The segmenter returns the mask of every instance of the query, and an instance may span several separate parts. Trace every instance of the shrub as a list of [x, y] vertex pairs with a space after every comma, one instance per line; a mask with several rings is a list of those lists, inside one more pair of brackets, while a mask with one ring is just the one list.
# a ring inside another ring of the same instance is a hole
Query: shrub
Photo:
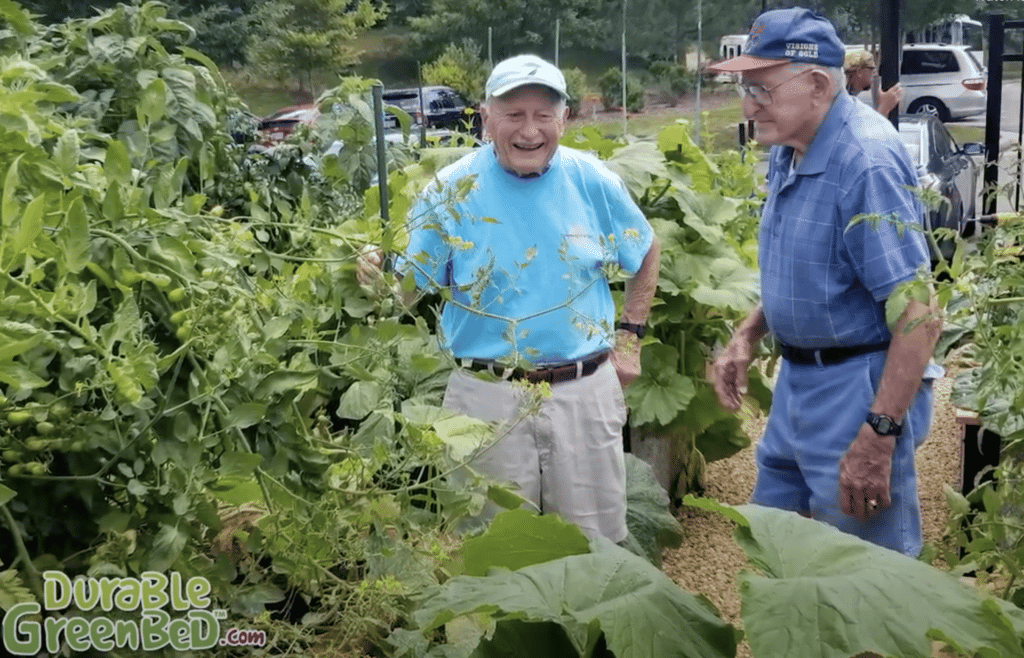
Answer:
[[[610, 109], [621, 107], [622, 89], [622, 79], [621, 72], [616, 68], [610, 68], [598, 79], [598, 85], [604, 107]], [[626, 102], [627, 110], [631, 112], [640, 112], [644, 106], [644, 88], [635, 76], [626, 74]]]
[[697, 73], [689, 70], [683, 65], [665, 61], [653, 61], [648, 70], [661, 97], [674, 106], [682, 96], [696, 88]]
[[458, 44], [449, 44], [440, 57], [422, 67], [422, 75], [426, 85], [445, 85], [451, 87], [473, 102], [480, 102], [484, 96], [484, 89], [487, 72], [485, 63], [480, 54], [480, 46], [471, 39], [464, 39]]
[[567, 104], [570, 110], [570, 117], [576, 117], [579, 113], [582, 101], [591, 91], [588, 78], [584, 72], [578, 68], [564, 68], [562, 71], [565, 77], [567, 85], [567, 90], [570, 98]]

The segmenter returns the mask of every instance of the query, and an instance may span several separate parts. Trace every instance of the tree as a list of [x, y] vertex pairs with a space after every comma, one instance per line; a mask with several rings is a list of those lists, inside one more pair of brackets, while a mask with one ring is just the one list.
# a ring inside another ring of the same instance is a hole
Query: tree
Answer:
[[354, 7], [346, 0], [271, 0], [256, 7], [253, 19], [254, 27], [248, 50], [249, 60], [257, 69], [278, 80], [296, 79], [300, 91], [312, 90], [314, 72], [329, 71], [340, 74], [350, 70], [359, 60], [359, 54], [352, 44], [356, 37], [385, 18], [387, 14], [386, 5], [368, 0], [359, 0]]
[[441, 53], [447, 43], [469, 38], [479, 43], [487, 44], [488, 28], [492, 29], [492, 42], [495, 59], [499, 59], [516, 54], [531, 52], [552, 59], [554, 48], [556, 20], [560, 21], [560, 46], [595, 45], [607, 29], [607, 20], [593, 0], [555, 0], [543, 3], [530, 3], [523, 0], [509, 0], [497, 3], [484, 0], [431, 0], [428, 12], [424, 16], [410, 18], [409, 22], [414, 32], [413, 38], [417, 53], [423, 59], [433, 59]]

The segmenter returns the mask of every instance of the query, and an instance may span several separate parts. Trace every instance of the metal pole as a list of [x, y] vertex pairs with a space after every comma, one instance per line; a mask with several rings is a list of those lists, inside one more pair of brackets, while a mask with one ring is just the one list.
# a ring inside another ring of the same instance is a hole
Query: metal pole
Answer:
[[989, 45], [986, 124], [985, 130], [986, 160], [983, 179], [983, 213], [990, 215], [996, 213], [997, 199], [996, 191], [998, 182], [999, 136], [1000, 128], [1004, 41], [1004, 14], [989, 14]]
[[493, 30], [489, 25], [487, 33], [488, 53], [488, 62], [490, 67], [493, 68]]
[[426, 144], [427, 114], [426, 116], [423, 88], [422, 70], [421, 63], [417, 61], [418, 75], [418, 86], [419, 108], [420, 121], [419, 128], [419, 139], [421, 148], [425, 148]]
[[388, 181], [383, 119], [383, 84], [373, 84], [372, 91], [378, 176], [378, 186], [380, 198], [380, 214], [385, 225], [390, 218], [388, 204]]
[[[695, 121], [695, 141], [697, 146], [701, 147], [701, 89], [702, 85], [701, 66], [701, 57], [703, 40], [702, 37], [702, 0], [698, 0], [698, 20], [697, 24], [698, 30], [697, 53], [697, 76], [696, 87], [695, 110], [696, 114]], [[686, 56], [684, 52], [684, 69]]]
[[557, 69], [559, 66], [560, 34], [560, 18], [556, 19], [555, 32], [555, 43], [554, 64]]
[[[901, 10], [902, 0], [878, 0], [881, 33], [880, 64], [881, 88], [887, 90], [899, 81], [899, 73], [902, 49], [901, 28]], [[892, 109], [888, 117], [894, 127], [898, 129], [899, 107]]]
[[628, 129], [627, 102], [627, 90], [626, 73], [627, 69], [626, 60], [626, 30], [627, 8], [628, 0], [623, 0], [622, 11], [622, 31], [621, 54], [621, 68], [622, 82], [621, 86], [622, 102], [623, 138], [625, 139]]

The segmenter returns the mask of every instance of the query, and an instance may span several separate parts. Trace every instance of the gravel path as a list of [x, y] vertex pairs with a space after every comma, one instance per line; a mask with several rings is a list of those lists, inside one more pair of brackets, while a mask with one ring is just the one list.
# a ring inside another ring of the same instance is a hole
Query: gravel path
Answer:
[[[675, 582], [688, 591], [705, 595], [718, 609], [723, 618], [741, 628], [739, 593], [736, 584], [736, 574], [746, 566], [745, 555], [732, 539], [733, 525], [719, 515], [685, 507], [677, 513], [686, 533], [681, 547], [665, 551], [663, 558], [663, 569]], [[961, 427], [957, 424], [949, 398], [952, 381], [948, 376], [935, 382], [935, 405], [931, 430], [928, 440], [918, 450], [916, 457], [918, 470], [924, 542], [936, 544], [942, 540], [947, 518], [943, 485], [959, 486]], [[755, 469], [752, 446], [730, 458], [709, 464], [707, 496], [728, 504], [741, 504], [747, 501], [754, 484]], [[748, 424], [748, 432], [754, 441], [760, 434], [763, 424], [761, 419]], [[750, 656], [748, 647], [744, 642], [737, 656], [746, 657]]]

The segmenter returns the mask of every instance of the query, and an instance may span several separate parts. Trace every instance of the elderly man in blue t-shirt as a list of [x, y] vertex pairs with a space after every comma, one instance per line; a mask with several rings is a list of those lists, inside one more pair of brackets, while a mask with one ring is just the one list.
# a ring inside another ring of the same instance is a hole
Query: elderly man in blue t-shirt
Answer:
[[[886, 325], [885, 302], [896, 286], [929, 265], [929, 253], [920, 229], [921, 210], [911, 190], [917, 185], [916, 173], [895, 129], [886, 119], [846, 93], [843, 74], [844, 48], [830, 22], [802, 8], [767, 11], [753, 22], [745, 55], [715, 65], [718, 71], [741, 73], [744, 114], [755, 122], [756, 140], [772, 145], [767, 176], [768, 195], [762, 211], [759, 240], [762, 300], [741, 324], [713, 366], [718, 399], [728, 408], [739, 408], [755, 343], [770, 332], [780, 345], [783, 359], [766, 428], [757, 448], [758, 475], [751, 502], [801, 512], [880, 545], [914, 556], [921, 550], [921, 533], [913, 450], [926, 438], [931, 416], [931, 380], [942, 373], [930, 360], [941, 325], [933, 304], [911, 301], [894, 325]], [[861, 213], [873, 216], [875, 221], [850, 222]]]
[[[448, 290], [439, 325], [440, 338], [458, 363], [445, 390], [444, 406], [498, 425], [500, 440], [474, 457], [470, 465], [480, 473], [512, 484], [543, 513], [557, 513], [589, 534], [620, 542], [627, 537], [622, 430], [626, 416], [622, 389], [639, 375], [639, 344], [657, 283], [660, 247], [648, 223], [617, 176], [591, 155], [558, 144], [568, 119], [566, 82], [560, 70], [540, 57], [521, 55], [498, 63], [489, 77], [480, 115], [489, 144], [442, 170], [410, 210], [410, 243], [395, 267], [399, 275], [412, 275], [421, 290]], [[515, 380], [550, 383], [551, 397], [543, 400], [539, 412], [523, 416], [525, 396]], [[611, 267], [628, 275], [623, 306], [617, 317], [607, 278]], [[370, 254], [371, 265], [379, 264], [379, 255]]]

